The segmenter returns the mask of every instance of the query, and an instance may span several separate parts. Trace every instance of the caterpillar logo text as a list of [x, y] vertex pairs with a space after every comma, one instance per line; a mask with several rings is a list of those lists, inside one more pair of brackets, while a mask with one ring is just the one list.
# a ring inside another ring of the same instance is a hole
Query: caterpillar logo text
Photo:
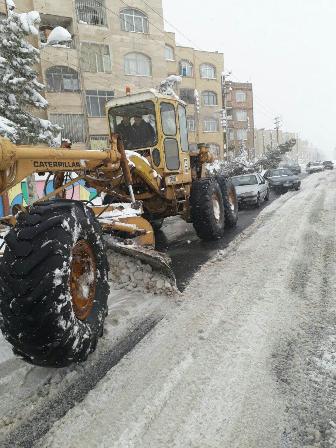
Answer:
[[63, 168], [67, 169], [72, 168], [70, 169], [77, 168], [81, 168], [80, 162], [60, 162], [40, 161], [34, 161], [33, 166], [34, 164], [34, 168], [47, 168], [45, 169], [52, 168]]

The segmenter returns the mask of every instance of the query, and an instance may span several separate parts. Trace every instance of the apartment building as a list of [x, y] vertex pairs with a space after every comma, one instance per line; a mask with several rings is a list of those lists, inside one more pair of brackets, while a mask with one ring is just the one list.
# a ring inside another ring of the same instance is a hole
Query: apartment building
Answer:
[[224, 158], [224, 131], [221, 121], [221, 117], [223, 109], [222, 96], [222, 85], [221, 78], [224, 67], [224, 57], [222, 53], [201, 51], [189, 47], [185, 47], [176, 45], [175, 33], [165, 33], [166, 45], [166, 63], [168, 75], [177, 74], [182, 77], [182, 83], [179, 87], [179, 95], [181, 99], [187, 103], [187, 120], [189, 135], [189, 142], [192, 149], [197, 147], [197, 143], [203, 142], [209, 144], [210, 149], [216, 158]]
[[243, 83], [230, 81], [226, 81], [223, 91], [224, 100], [224, 104], [226, 104], [228, 127], [227, 143], [229, 156], [234, 156], [238, 154], [241, 148], [244, 148], [248, 153], [250, 159], [253, 159], [254, 155], [254, 120], [253, 97], [253, 88], [251, 83]]
[[[175, 45], [175, 36], [164, 31], [162, 0], [58, 0], [16, 0], [17, 13], [34, 10], [40, 11], [41, 19], [39, 41], [36, 45], [46, 42], [49, 34], [57, 25], [67, 29], [73, 37], [71, 44], [41, 48], [41, 62], [38, 70], [46, 87], [45, 96], [49, 103], [47, 115], [49, 119], [63, 127], [62, 137], [71, 139], [75, 147], [105, 148], [108, 143], [108, 127], [104, 107], [106, 102], [113, 97], [124, 95], [127, 87], [133, 92], [158, 86], [170, 73], [181, 73], [184, 78], [181, 94], [184, 99], [188, 100], [188, 90], [197, 88], [200, 92], [202, 116], [199, 135], [193, 130], [200, 128], [192, 119], [195, 115], [193, 107], [188, 105], [188, 113], [191, 145], [203, 141], [211, 143], [211, 149], [218, 156], [222, 155], [223, 141], [217, 110], [221, 108], [221, 93], [220, 76], [223, 69], [223, 56], [215, 53], [198, 52], [190, 48], [183, 49]], [[5, 12], [4, 3], [0, 3], [0, 14]]]

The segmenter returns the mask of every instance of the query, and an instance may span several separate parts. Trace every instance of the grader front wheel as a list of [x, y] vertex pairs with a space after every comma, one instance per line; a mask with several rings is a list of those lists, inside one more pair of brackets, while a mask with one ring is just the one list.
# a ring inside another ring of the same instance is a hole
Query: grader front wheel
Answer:
[[108, 268], [105, 248], [101, 229], [92, 212], [80, 202], [63, 200], [55, 200], [32, 207], [28, 213], [20, 213], [16, 227], [10, 231], [6, 238], [7, 247], [0, 268], [0, 311], [2, 315], [1, 328], [6, 338], [12, 345], [15, 352], [30, 363], [43, 366], [63, 367], [75, 362], [84, 361], [95, 348], [102, 331], [107, 309], [107, 299], [109, 291], [107, 278]]

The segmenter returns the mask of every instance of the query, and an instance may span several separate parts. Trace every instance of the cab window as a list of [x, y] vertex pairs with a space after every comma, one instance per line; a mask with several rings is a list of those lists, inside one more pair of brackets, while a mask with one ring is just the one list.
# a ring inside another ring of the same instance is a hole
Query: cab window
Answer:
[[173, 104], [167, 103], [161, 103], [161, 113], [162, 127], [163, 133], [167, 136], [175, 136], [177, 131], [176, 124], [175, 108]]
[[188, 137], [187, 123], [186, 116], [186, 111], [184, 107], [180, 105], [178, 107], [179, 122], [180, 130], [181, 148], [183, 152], [188, 152], [189, 150]]

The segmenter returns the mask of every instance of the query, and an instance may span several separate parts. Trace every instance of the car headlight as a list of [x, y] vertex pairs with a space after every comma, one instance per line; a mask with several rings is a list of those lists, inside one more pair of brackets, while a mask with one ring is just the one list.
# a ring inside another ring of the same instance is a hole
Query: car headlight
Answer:
[[250, 192], [246, 192], [241, 194], [242, 197], [252, 197], [256, 196], [256, 193], [252, 191]]

